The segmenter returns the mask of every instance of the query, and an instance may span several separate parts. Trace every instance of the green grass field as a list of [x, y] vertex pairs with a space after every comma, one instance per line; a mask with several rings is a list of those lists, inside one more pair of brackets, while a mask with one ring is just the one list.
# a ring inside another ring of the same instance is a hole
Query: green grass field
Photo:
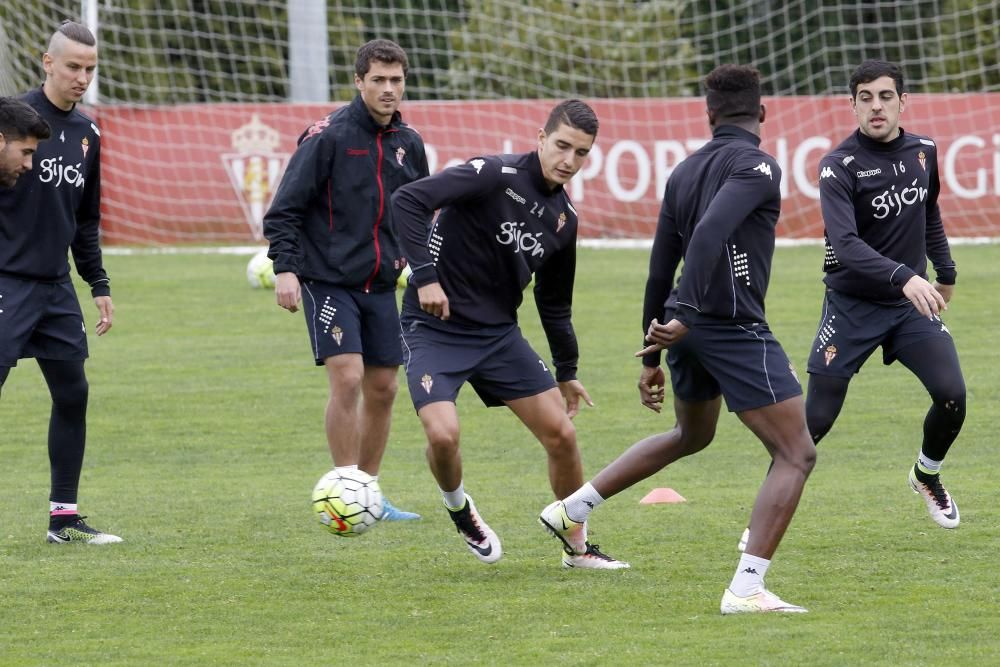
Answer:
[[[841, 419], [825, 441], [802, 503], [768, 575], [769, 588], [812, 612], [798, 617], [720, 617], [717, 605], [739, 557], [735, 547], [767, 464], [765, 451], [732, 415], [724, 413], [714, 445], [610, 500], [591, 517], [591, 539], [634, 566], [623, 572], [563, 571], [557, 543], [538, 527], [535, 516], [550, 500], [542, 449], [508, 411], [485, 409], [468, 387], [460, 398], [467, 488], [504, 543], [504, 560], [486, 567], [469, 555], [448, 519], [424, 460], [422, 433], [402, 384], [381, 482], [395, 504], [424, 513], [421, 523], [381, 525], [355, 541], [323, 533], [309, 509], [310, 488], [330, 464], [321, 428], [327, 381], [312, 364], [303, 318], [278, 309], [270, 292], [250, 290], [243, 275], [247, 257], [208, 255], [108, 256], [117, 313], [111, 334], [91, 341], [89, 445], [82, 483], [81, 509], [98, 526], [124, 536], [126, 543], [112, 547], [56, 546], [44, 543], [49, 472], [45, 444], [49, 399], [36, 364], [28, 359], [12, 372], [0, 401], [0, 664], [373, 665], [417, 664], [838, 665], [998, 664], [1000, 504], [994, 494], [1000, 459], [993, 428], [1000, 413], [996, 287], [1000, 282], [997, 246], [958, 246], [959, 285], [946, 321], [958, 342], [969, 391], [967, 423], [947, 462], [944, 479], [962, 509], [962, 526], [953, 532], [937, 528], [905, 481], [917, 451], [928, 399], [916, 380], [900, 367], [883, 367], [876, 356], [855, 380]], [[639, 437], [672, 427], [672, 418], [642, 409], [635, 388], [641, 302], [648, 252], [582, 250], [579, 261], [574, 319], [582, 350], [580, 377], [597, 404], [576, 419], [588, 478]], [[800, 371], [819, 315], [821, 248], [778, 249], [769, 299], [769, 322]], [[681, 505], [639, 506], [638, 499], [657, 486], [671, 486], [688, 499]], [[541, 352], [545, 342], [529, 299], [522, 309], [523, 328]], [[84, 299], [88, 327], [97, 311]]]

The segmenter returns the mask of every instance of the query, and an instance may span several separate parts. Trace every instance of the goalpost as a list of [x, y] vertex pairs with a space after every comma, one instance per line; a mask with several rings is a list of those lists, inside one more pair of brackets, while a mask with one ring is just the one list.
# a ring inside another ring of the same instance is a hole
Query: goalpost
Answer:
[[[65, 17], [95, 25], [100, 47], [99, 77], [86, 102], [102, 128], [105, 241], [115, 244], [244, 243], [259, 238], [259, 222], [302, 129], [354, 95], [353, 64], [356, 47], [375, 36], [394, 39], [411, 58], [402, 117], [422, 133], [434, 171], [477, 154], [532, 150], [536, 134], [554, 100], [572, 96], [587, 99], [597, 110], [602, 124], [593, 156], [569, 189], [581, 213], [581, 236], [606, 239], [648, 238], [652, 235], [664, 182], [675, 165], [709, 137], [699, 81], [712, 67], [725, 62], [749, 63], [761, 70], [768, 109], [762, 144], [782, 165], [783, 212], [778, 235], [793, 239], [820, 237], [816, 164], [854, 128], [847, 92], [848, 73], [865, 57], [899, 61], [906, 74], [910, 98], [902, 126], [938, 141], [945, 225], [952, 237], [1000, 237], [1000, 8], [995, 0], [880, 0], [876, 1], [646, 0], [290, 0], [240, 0], [6, 0], [0, 7], [0, 93], [14, 95], [42, 82], [40, 57], [49, 35]], [[289, 21], [303, 8], [314, 13], [303, 31]], [[294, 91], [306, 76], [313, 95]], [[325, 48], [305, 48], [325, 36]]]

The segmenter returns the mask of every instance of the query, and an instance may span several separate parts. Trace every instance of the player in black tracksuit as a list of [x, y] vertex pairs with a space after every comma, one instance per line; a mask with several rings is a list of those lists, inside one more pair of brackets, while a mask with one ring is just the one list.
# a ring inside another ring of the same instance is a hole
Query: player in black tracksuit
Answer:
[[88, 353], [85, 323], [71, 278], [67, 253], [71, 252], [78, 273], [87, 281], [100, 315], [95, 331], [100, 337], [112, 327], [113, 306], [99, 242], [100, 200], [100, 133], [94, 121], [75, 108], [93, 78], [97, 60], [96, 41], [86, 26], [66, 21], [52, 37], [42, 63], [47, 76], [43, 86], [22, 96], [51, 126], [51, 138], [39, 144], [32, 171], [20, 178], [13, 188], [0, 192], [0, 386], [20, 358], [35, 357], [48, 385], [53, 404], [49, 428], [48, 445], [51, 473], [49, 543], [85, 542], [97, 545], [121, 541], [119, 537], [91, 529], [78, 513], [77, 498], [85, 448], [87, 407], [89, 388], [83, 366]]
[[[373, 40], [359, 48], [355, 68], [355, 83], [360, 93], [352, 102], [312, 125], [301, 137], [263, 222], [276, 277], [277, 304], [294, 313], [302, 300], [315, 363], [326, 368], [331, 389], [324, 420], [327, 442], [336, 468], [359, 468], [377, 478], [387, 441], [393, 403], [397, 389], [397, 369], [402, 360], [395, 289], [403, 264], [390, 208], [390, 195], [400, 186], [429, 174], [421, 136], [404, 122], [397, 110], [403, 95], [408, 64], [405, 51], [389, 40]], [[420, 515], [399, 510], [384, 498], [382, 520], [418, 519]]]
[[[541, 520], [551, 526], [586, 520], [591, 510], [608, 498], [654, 474], [676, 460], [704, 449], [714, 437], [723, 395], [727, 404], [764, 444], [775, 466], [761, 488], [751, 514], [752, 538], [721, 601], [722, 614], [749, 612], [804, 612], [803, 608], [784, 602], [764, 588], [764, 578], [771, 559], [793, 515], [806, 480], [815, 462], [815, 449], [808, 436], [800, 386], [789, 361], [765, 320], [764, 300], [768, 284], [780, 206], [780, 170], [774, 158], [759, 149], [760, 124], [765, 118], [758, 72], [750, 67], [723, 65], [705, 77], [708, 120], [714, 134], [711, 141], [680, 163], [668, 179], [652, 251], [643, 309], [643, 329], [647, 346], [637, 354], [644, 357], [639, 384], [641, 403], [659, 413], [664, 399], [665, 376], [660, 366], [660, 351], [667, 348], [676, 424], [672, 430], [640, 440], [563, 503], [545, 509]], [[683, 272], [675, 288], [674, 275], [683, 259]]]
[[[877, 347], [882, 346], [884, 364], [898, 360], [921, 380], [933, 400], [923, 424], [923, 440], [916, 462], [908, 474], [911, 488], [922, 495], [933, 519], [945, 529], [959, 524], [959, 509], [941, 483], [939, 473], [943, 459], [959, 433], [965, 417], [966, 390], [954, 342], [940, 315], [952, 295], [956, 274], [937, 201], [940, 188], [935, 141], [905, 132], [897, 125], [906, 101], [901, 70], [894, 64], [868, 60], [851, 77], [851, 95], [860, 128], [821, 160], [819, 184], [826, 239], [825, 275], [826, 291], [821, 320], [810, 353], [808, 369], [810, 376], [806, 405], [809, 429], [816, 443], [829, 431], [842, 408], [850, 380]], [[929, 256], [936, 274], [936, 283], [928, 283], [926, 269]]]
[[[598, 121], [591, 107], [576, 99], [557, 104], [539, 135], [539, 150], [525, 154], [480, 157], [399, 189], [393, 199], [395, 220], [401, 229], [404, 253], [413, 271], [404, 299], [401, 321], [406, 371], [411, 397], [428, 439], [428, 460], [450, 515], [471, 552], [484, 563], [494, 563], [503, 555], [500, 540], [482, 519], [464, 489], [459, 444], [459, 425], [455, 402], [462, 385], [468, 381], [488, 406], [507, 405], [542, 443], [548, 456], [550, 484], [559, 499], [582, 484], [582, 467], [571, 418], [578, 412], [580, 399], [592, 403], [582, 384], [576, 378], [578, 349], [571, 318], [578, 216], [563, 187], [584, 163], [597, 133]], [[557, 374], [555, 383], [545, 361], [532, 350], [517, 326], [517, 309], [533, 274], [535, 278], [534, 294]], [[589, 545], [584, 532], [562, 557], [565, 566], [606, 569], [628, 567]], [[441, 211], [435, 223], [430, 222], [436, 209]]]

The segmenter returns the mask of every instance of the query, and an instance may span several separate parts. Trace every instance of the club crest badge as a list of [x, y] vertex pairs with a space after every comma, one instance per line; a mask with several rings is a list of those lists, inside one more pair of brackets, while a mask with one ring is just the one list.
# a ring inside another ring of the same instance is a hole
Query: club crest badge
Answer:
[[923, 150], [918, 153], [918, 161], [925, 172], [926, 170], [926, 155]]
[[567, 221], [567, 217], [564, 211], [559, 216], [557, 221], [556, 232], [559, 232], [565, 225]]
[[399, 147], [395, 152], [396, 160], [400, 166], [403, 166], [404, 160], [406, 153], [405, 148]]
[[86, 159], [87, 154], [89, 149], [89, 141], [87, 137], [84, 137], [81, 142], [81, 147], [84, 159]]
[[837, 355], [838, 351], [837, 347], [833, 345], [829, 345], [824, 351], [825, 366], [829, 366]]
[[340, 346], [342, 341], [343, 333], [342, 329], [340, 327], [335, 325], [331, 331], [331, 334], [338, 346]]
[[276, 152], [281, 142], [279, 132], [261, 122], [258, 114], [253, 114], [250, 121], [231, 133], [232, 146], [238, 152], [220, 155], [230, 179], [231, 184], [238, 198], [246, 220], [254, 239], [259, 240], [263, 238], [262, 225], [264, 215], [272, 200], [289, 155]]
[[431, 394], [430, 393], [433, 386], [433, 380], [430, 375], [425, 373], [421, 379], [421, 384], [427, 394]]

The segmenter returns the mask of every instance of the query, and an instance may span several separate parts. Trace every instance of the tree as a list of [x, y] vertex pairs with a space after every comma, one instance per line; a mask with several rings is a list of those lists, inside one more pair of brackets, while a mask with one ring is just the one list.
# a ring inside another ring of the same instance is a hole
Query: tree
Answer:
[[693, 51], [690, 41], [679, 36], [677, 20], [682, 3], [671, 0], [628, 1], [622, 0], [592, 0], [584, 3], [565, 0], [537, 0], [528, 4], [502, 0], [477, 0], [468, 4], [466, 21], [451, 30], [452, 57], [443, 96], [454, 99], [497, 98], [540, 98], [574, 96], [604, 98], [677, 96], [698, 92], [692, 84], [695, 73], [691, 66]]

